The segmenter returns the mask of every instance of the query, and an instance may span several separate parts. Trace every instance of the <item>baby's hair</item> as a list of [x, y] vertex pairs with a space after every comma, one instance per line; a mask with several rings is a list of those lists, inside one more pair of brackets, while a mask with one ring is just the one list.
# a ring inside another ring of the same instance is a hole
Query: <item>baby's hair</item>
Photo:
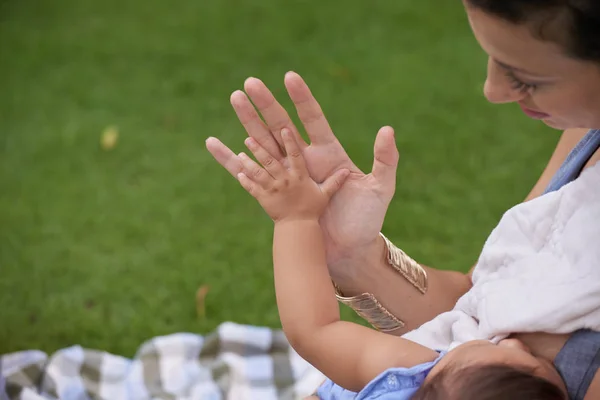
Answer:
[[412, 398], [412, 400], [569, 400], [559, 387], [545, 379], [536, 376], [524, 371], [505, 365], [486, 365], [484, 366], [475, 366], [458, 370], [451, 368], [444, 369], [419, 389]]

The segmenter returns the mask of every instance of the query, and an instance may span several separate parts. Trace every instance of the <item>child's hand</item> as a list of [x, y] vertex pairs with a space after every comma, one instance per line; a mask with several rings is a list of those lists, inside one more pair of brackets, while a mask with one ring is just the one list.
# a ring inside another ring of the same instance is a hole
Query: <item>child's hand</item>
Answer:
[[236, 176], [240, 183], [261, 205], [266, 212], [274, 221], [304, 219], [319, 219], [331, 197], [342, 185], [349, 173], [347, 169], [339, 170], [322, 184], [318, 184], [309, 176], [302, 152], [295, 138], [289, 130], [283, 129], [282, 136], [285, 148], [289, 161], [289, 168], [285, 167], [268, 153], [254, 138], [246, 139], [246, 144], [255, 157], [264, 167], [262, 167], [243, 153], [238, 154], [243, 163], [244, 171]]

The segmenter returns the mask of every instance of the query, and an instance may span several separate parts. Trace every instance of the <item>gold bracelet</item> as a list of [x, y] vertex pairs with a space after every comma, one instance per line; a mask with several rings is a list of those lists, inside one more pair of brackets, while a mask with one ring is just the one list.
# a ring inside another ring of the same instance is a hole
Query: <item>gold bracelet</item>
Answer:
[[384, 239], [386, 247], [388, 264], [399, 273], [418, 290], [423, 294], [427, 293], [428, 284], [427, 273], [421, 265], [397, 247], [386, 237], [380, 232], [380, 236]]
[[[370, 293], [364, 293], [360, 295], [349, 297], [344, 296], [340, 289], [335, 283], [333, 283], [337, 300], [353, 309], [357, 314], [368, 322], [375, 328], [380, 331], [388, 333], [404, 327], [405, 323], [391, 313]], [[386, 259], [388, 263], [393, 269], [399, 273], [418, 290], [424, 295], [428, 289], [427, 274], [424, 268], [400, 249], [398, 248], [381, 233], [379, 234], [384, 240], [386, 251]]]
[[365, 320], [375, 328], [380, 331], [388, 333], [404, 327], [405, 323], [392, 314], [370, 293], [364, 293], [360, 295], [349, 297], [345, 297], [337, 285], [333, 282], [337, 300], [341, 303], [353, 309], [359, 316]]

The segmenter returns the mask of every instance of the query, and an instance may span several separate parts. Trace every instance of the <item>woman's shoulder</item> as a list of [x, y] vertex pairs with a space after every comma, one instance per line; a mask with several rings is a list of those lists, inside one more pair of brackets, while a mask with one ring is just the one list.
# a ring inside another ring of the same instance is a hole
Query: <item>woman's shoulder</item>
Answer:
[[[583, 168], [583, 172], [584, 171], [594, 166], [600, 162], [600, 148], [596, 150], [596, 151], [591, 157], [588, 161]], [[600, 135], [600, 130], [595, 130], [598, 135]]]
[[527, 197], [525, 201], [528, 201], [538, 197], [544, 193], [547, 187], [550, 182], [574, 148], [577, 146], [586, 135], [590, 129], [568, 129], [563, 132], [551, 157], [541, 176]]

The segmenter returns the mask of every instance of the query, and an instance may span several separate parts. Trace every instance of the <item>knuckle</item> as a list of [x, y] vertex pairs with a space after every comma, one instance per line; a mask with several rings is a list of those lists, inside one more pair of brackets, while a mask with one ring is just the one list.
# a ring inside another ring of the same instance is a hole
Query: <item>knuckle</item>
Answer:
[[280, 131], [288, 126], [289, 120], [286, 118], [281, 117], [281, 118], [271, 122], [269, 125], [273, 133]]
[[256, 193], [256, 191], [253, 185], [247, 184], [245, 184], [244, 187], [247, 191], [248, 193], [254, 197], [255, 197]]
[[274, 164], [275, 160], [272, 156], [268, 156], [263, 159], [263, 165], [266, 167], [272, 166]]
[[301, 174], [295, 172], [292, 174], [293, 182], [296, 183], [301, 183], [303, 182], [305, 177]]
[[254, 168], [252, 171], [252, 175], [254, 178], [258, 178], [262, 177], [263, 173], [262, 169], [258, 168]]
[[302, 113], [298, 113], [300, 118], [305, 124], [312, 124], [324, 118], [323, 112], [321, 108], [318, 104], [311, 104], [302, 110]]

